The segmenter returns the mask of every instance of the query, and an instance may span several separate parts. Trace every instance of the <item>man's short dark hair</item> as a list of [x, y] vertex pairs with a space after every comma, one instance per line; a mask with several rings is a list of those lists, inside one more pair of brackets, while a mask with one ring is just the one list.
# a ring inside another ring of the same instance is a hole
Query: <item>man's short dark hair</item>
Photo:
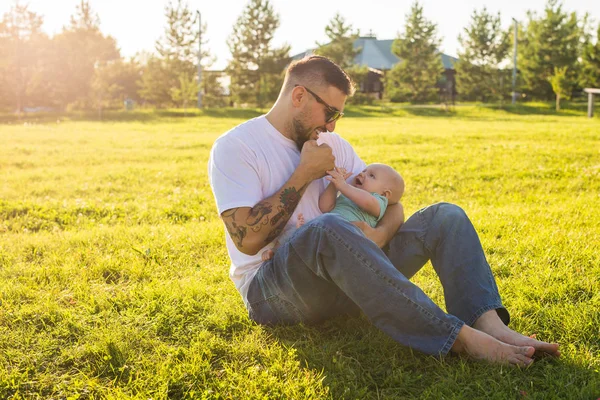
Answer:
[[355, 90], [353, 82], [347, 74], [336, 64], [324, 56], [311, 55], [295, 61], [291, 63], [286, 72], [285, 85], [284, 90], [292, 89], [295, 84], [316, 86], [332, 86], [337, 88], [347, 96], [352, 96]]

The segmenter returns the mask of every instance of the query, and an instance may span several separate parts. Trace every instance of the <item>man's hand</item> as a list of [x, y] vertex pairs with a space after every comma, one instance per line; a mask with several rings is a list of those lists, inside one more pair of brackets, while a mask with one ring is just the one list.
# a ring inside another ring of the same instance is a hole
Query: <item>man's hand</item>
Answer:
[[329, 170], [333, 170], [335, 166], [335, 157], [330, 146], [326, 144], [317, 145], [316, 140], [309, 140], [304, 143], [301, 153], [300, 163], [298, 168], [303, 170], [307, 174], [310, 179], [310, 181], [324, 177]]
[[346, 180], [353, 174], [348, 172], [343, 168], [334, 167], [335, 169], [327, 171], [328, 176], [325, 178], [328, 180], [335, 186], [338, 191], [342, 186], [347, 184]]
[[376, 243], [378, 247], [383, 248], [386, 244], [386, 238], [387, 240], [386, 233], [376, 228], [371, 227], [370, 225], [363, 221], [354, 221], [351, 223], [360, 228], [366, 236], [366, 237]]

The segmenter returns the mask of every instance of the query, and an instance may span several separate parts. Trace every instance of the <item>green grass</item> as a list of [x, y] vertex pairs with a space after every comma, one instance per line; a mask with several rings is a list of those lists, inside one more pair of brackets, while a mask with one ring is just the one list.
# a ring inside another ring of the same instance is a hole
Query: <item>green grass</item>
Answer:
[[[388, 162], [402, 173], [408, 186], [403, 203], [408, 214], [437, 201], [456, 202], [466, 210], [479, 232], [515, 329], [562, 345], [562, 358], [538, 360], [527, 369], [492, 366], [451, 356], [439, 360], [401, 347], [361, 319], [338, 319], [316, 327], [302, 326], [268, 328], [255, 325], [248, 318], [239, 295], [227, 276], [229, 264], [223, 233], [207, 179], [207, 162], [211, 144], [221, 133], [259, 112], [255, 110], [206, 111], [185, 119], [178, 111], [109, 113], [104, 122], [88, 121], [82, 116], [47, 116], [19, 121], [6, 117], [0, 128], [0, 398], [106, 399], [254, 398], [577, 399], [600, 398], [600, 119], [587, 119], [579, 109], [556, 114], [547, 107], [492, 109], [474, 106], [457, 107], [451, 114], [435, 108], [397, 108], [375, 106], [351, 109], [336, 129], [352, 143], [366, 162]], [[413, 279], [439, 304], [443, 304], [441, 288], [429, 264]]]

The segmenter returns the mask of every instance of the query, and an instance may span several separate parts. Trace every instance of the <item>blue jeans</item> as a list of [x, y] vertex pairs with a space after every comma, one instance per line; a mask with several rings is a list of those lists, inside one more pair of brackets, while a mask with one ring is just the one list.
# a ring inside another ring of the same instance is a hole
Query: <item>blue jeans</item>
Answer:
[[[325, 214], [305, 224], [286, 242], [277, 249], [273, 258], [262, 265], [250, 285], [248, 295], [250, 318], [260, 324], [316, 323], [338, 315], [364, 313], [373, 324], [401, 344], [428, 354], [441, 355], [449, 352], [463, 324], [472, 325], [484, 312], [496, 309], [503, 322], [508, 323], [509, 315], [502, 305], [496, 284], [474, 227], [462, 209], [452, 204], [439, 203], [420, 210], [405, 222], [391, 241], [387, 254], [351, 223], [334, 214]], [[419, 288], [408, 280], [430, 259], [443, 287], [447, 313], [442, 310]]]

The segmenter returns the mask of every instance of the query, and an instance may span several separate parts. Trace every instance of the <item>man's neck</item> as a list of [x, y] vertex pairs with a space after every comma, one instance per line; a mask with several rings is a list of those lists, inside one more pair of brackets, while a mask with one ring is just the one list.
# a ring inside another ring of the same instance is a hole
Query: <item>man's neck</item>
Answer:
[[291, 139], [291, 123], [289, 119], [288, 113], [284, 111], [282, 106], [278, 103], [276, 103], [266, 115], [266, 118], [270, 124], [284, 136], [289, 139]]

